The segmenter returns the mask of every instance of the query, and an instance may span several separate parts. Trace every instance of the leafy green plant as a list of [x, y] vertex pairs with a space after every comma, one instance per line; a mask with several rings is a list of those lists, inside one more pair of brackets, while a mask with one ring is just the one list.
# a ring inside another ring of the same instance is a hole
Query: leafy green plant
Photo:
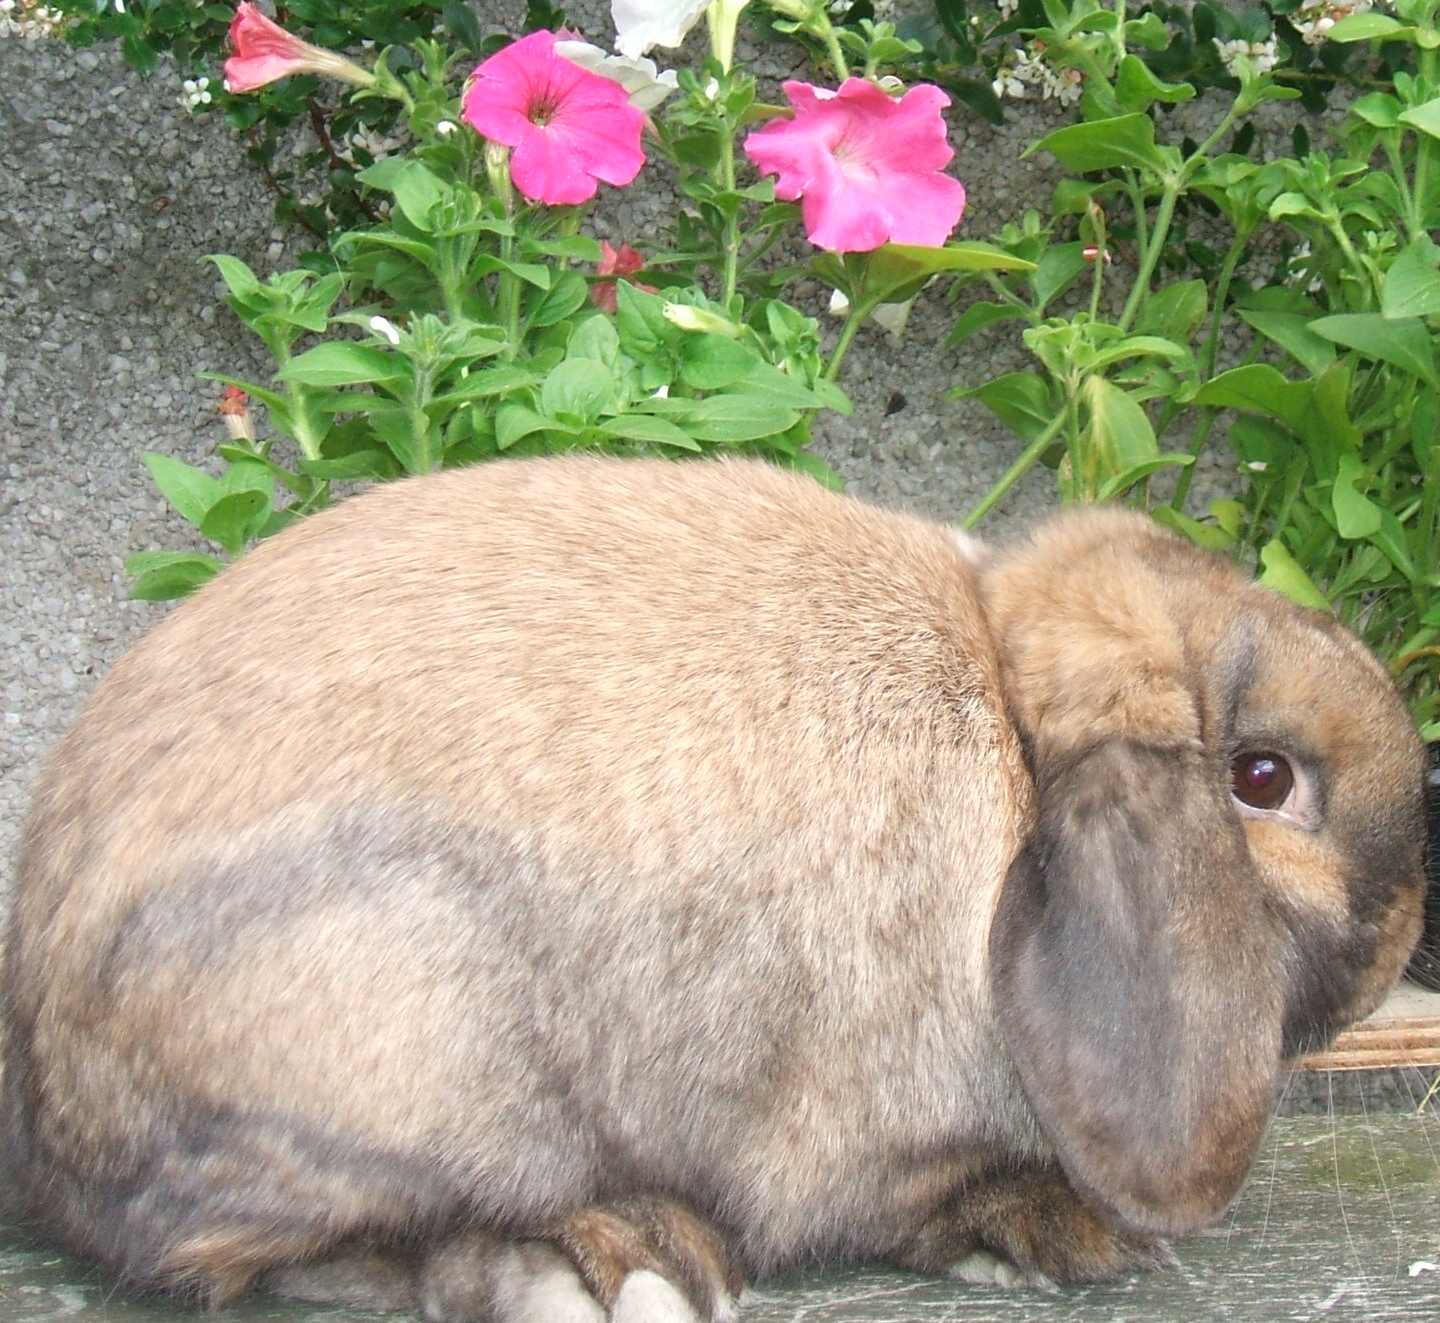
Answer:
[[[489, 459], [582, 450], [681, 457], [743, 452], [838, 482], [808, 446], [814, 415], [851, 406], [834, 380], [859, 324], [883, 302], [909, 299], [938, 271], [1026, 268], [1025, 260], [986, 244], [943, 243], [959, 217], [964, 190], [941, 169], [950, 158], [936, 92], [894, 98], [868, 82], [797, 102], [797, 116], [841, 126], [860, 116], [870, 130], [871, 170], [922, 192], [897, 221], [874, 193], [859, 193], [842, 177], [812, 189], [811, 210], [776, 200], [776, 178], [739, 179], [740, 147], [756, 161], [775, 159], [782, 184], [821, 139], [757, 102], [753, 77], [714, 55], [697, 71], [681, 71], [665, 113], [640, 114], [634, 96], [651, 104], [668, 89], [657, 73], [536, 32], [481, 64], [429, 40], [414, 42], [403, 61], [389, 48], [368, 69], [285, 32], [250, 6], [241, 6], [230, 69], [241, 84], [318, 71], [357, 87], [356, 100], [385, 99], [399, 106], [416, 145], [355, 175], [373, 222], [335, 234], [323, 261], [263, 279], [233, 256], [214, 256], [234, 313], [263, 341], [277, 367], [268, 383], [222, 377], [230, 439], [219, 448], [223, 478], [159, 455], [146, 457], [158, 486], [219, 553], [145, 552], [130, 561], [138, 596], [163, 599], [191, 590], [250, 545], [333, 500], [337, 483], [376, 481]], [[598, 178], [627, 182], [643, 164], [642, 127], [694, 209], [679, 219], [673, 243], [646, 259], [625, 244], [618, 252], [579, 231]], [[823, 356], [818, 324], [781, 298], [787, 283], [816, 274], [852, 300], [838, 344]], [[820, 247], [808, 263], [766, 264], [778, 238], [801, 227]], [[716, 52], [729, 51], [736, 8], [711, 25]], [[877, 225], [931, 238], [925, 244], [886, 242]], [[564, 87], [585, 84], [579, 119], [566, 107]], [[251, 401], [265, 408], [270, 433], [261, 437]], [[904, 154], [884, 145], [902, 127]], [[554, 123], [562, 131], [526, 151]]]
[[[1283, 77], [1286, 51], [1252, 16], [1235, 15], [1210, 38], [1236, 79], [1231, 105], [1202, 144], [1161, 143], [1155, 110], [1194, 96], [1193, 84], [1162, 82], [1128, 47], [1163, 36], [1092, 0], [1046, 0], [1047, 26], [1033, 33], [1055, 68], [1082, 70], [1081, 121], [1048, 134], [1030, 149], [1049, 152], [1073, 174], [1058, 186], [1048, 221], [1032, 212], [997, 235], [998, 244], [1036, 264], [1024, 277], [985, 274], [993, 296], [968, 307], [951, 334], [957, 344], [988, 327], [1018, 320], [1040, 370], [1012, 373], [955, 392], [982, 401], [1026, 443], [1016, 462], [966, 520], [975, 524], [1038, 461], [1055, 465], [1062, 500], [1129, 499], [1193, 539], [1253, 565], [1263, 581], [1305, 604], [1334, 611], [1354, 627], [1402, 679], [1425, 734], [1440, 735], [1440, 648], [1440, 449], [1433, 443], [1440, 406], [1433, 338], [1440, 307], [1440, 253], [1428, 235], [1440, 216], [1432, 154], [1440, 126], [1435, 0], [1399, 0], [1395, 15], [1343, 14], [1320, 34], [1331, 43], [1406, 43], [1413, 73], [1394, 60], [1390, 83], [1355, 100], [1343, 128], [1342, 155], [1313, 151], [1261, 164], [1244, 155], [1244, 120], [1260, 103], [1300, 95]], [[1189, 511], [1190, 472], [1223, 416], [1236, 468], [1238, 498], [1213, 501], [1205, 512]], [[1290, 234], [1291, 259], [1257, 288], [1236, 277], [1258, 232], [1272, 226]], [[1179, 218], [1202, 210], [1228, 235], [1214, 260], [1200, 260]], [[1243, 331], [1250, 343], [1242, 364], [1216, 374], [1218, 347], [1226, 330]], [[1112, 298], [1110, 257], [1118, 239], [1135, 254]], [[1089, 301], [1062, 317], [1052, 309], [1088, 275]], [[1179, 473], [1169, 498], [1152, 494], [1151, 477], [1167, 467]], [[1183, 449], [1162, 443], [1187, 424], [1190, 438]], [[1315, 18], [1292, 5], [1290, 32]], [[1297, 380], [1266, 359], [1278, 358], [1306, 374]]]
[[1305, 375], [1298, 379], [1261, 362], [1222, 374], [1204, 387], [1196, 403], [1233, 407], [1243, 413], [1230, 428], [1230, 442], [1248, 477], [1224, 538], [1238, 553], [1258, 557], [1268, 580], [1299, 598], [1334, 608], [1385, 658], [1402, 681], [1427, 738], [1440, 737], [1440, 440], [1440, 366], [1434, 349], [1440, 306], [1440, 251], [1429, 236], [1440, 221], [1440, 188], [1434, 175], [1440, 135], [1440, 7], [1431, 0], [1398, 0], [1395, 16], [1371, 13], [1343, 18], [1329, 33], [1337, 43], [1377, 40], [1409, 46], [1416, 72], [1397, 71], [1390, 87], [1354, 101], [1342, 130], [1344, 155], [1311, 154], [1273, 166], [1284, 188], [1269, 202], [1269, 216], [1302, 238], [1296, 285], [1265, 288], [1240, 301], [1237, 315]]
[[[1034, 263], [1036, 269], [1019, 280], [993, 273], [985, 277], [995, 298], [972, 303], [953, 330], [950, 343], [958, 345], [983, 328], [1018, 319], [1027, 323], [1022, 339], [1039, 361], [1039, 371], [1015, 372], [955, 393], [978, 398], [1028, 443], [1015, 463], [966, 521], [977, 523], [1035, 463], [1045, 459], [1057, 467], [1062, 500], [1104, 500], [1147, 489], [1152, 474], [1193, 464], [1194, 452], [1160, 449], [1177, 401], [1188, 399], [1213, 366], [1220, 326], [1208, 310], [1223, 307], [1238, 258], [1263, 213], [1253, 198], [1240, 219], [1235, 162], [1216, 150], [1259, 104], [1298, 95], [1274, 81], [1272, 61], [1248, 53], [1233, 60], [1239, 85], [1229, 108], [1205, 141], [1188, 149], [1159, 141], [1153, 108], [1193, 99], [1193, 85], [1159, 81], [1130, 47], [1163, 47], [1167, 35], [1153, 15], [1126, 20], [1124, 3], [1107, 8], [1095, 0], [1049, 1], [1046, 26], [1033, 33], [1056, 77], [1078, 70], [1082, 120], [1043, 136], [1028, 152], [1047, 151], [1073, 174], [1058, 185], [1049, 222], [1033, 212], [997, 235], [998, 245]], [[1195, 278], [1156, 286], [1182, 199], [1216, 194], [1236, 212], [1237, 228], [1213, 292]], [[1055, 316], [1051, 308], [1084, 276], [1088, 282], [1086, 306], [1067, 316]], [[1128, 269], [1112, 266], [1112, 247], [1121, 233], [1134, 245], [1135, 261]], [[1119, 313], [1105, 312], [1116, 300], [1107, 287], [1122, 274], [1127, 283]]]

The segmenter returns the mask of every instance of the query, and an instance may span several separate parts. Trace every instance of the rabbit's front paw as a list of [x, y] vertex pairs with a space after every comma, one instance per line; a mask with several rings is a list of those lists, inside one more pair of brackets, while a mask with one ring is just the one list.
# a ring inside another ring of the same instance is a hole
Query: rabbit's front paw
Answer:
[[1053, 1288], [1055, 1284], [1105, 1280], [1133, 1272], [1174, 1266], [1175, 1259], [1166, 1242], [1157, 1237], [1123, 1231], [1106, 1221], [1082, 1200], [1058, 1171], [994, 1177], [959, 1189], [896, 1258], [900, 1265], [984, 1285]]
[[554, 1234], [554, 1243], [566, 1252], [594, 1296], [608, 1307], [610, 1323], [733, 1323], [743, 1282], [720, 1235], [688, 1209], [668, 1199], [639, 1198], [608, 1205], [589, 1207], [567, 1218]]
[[658, 1323], [732, 1323], [743, 1284], [720, 1237], [685, 1208], [665, 1200], [639, 1199], [583, 1209], [558, 1224], [547, 1241], [508, 1241], [485, 1232], [462, 1233], [431, 1253], [420, 1273], [419, 1292], [426, 1323]]

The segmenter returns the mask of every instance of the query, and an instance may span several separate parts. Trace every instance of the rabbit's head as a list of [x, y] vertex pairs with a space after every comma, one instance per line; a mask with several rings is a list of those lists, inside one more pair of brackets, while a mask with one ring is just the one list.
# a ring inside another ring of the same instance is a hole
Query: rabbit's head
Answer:
[[985, 571], [985, 591], [1002, 658], [1006, 699], [1028, 753], [1038, 794], [1035, 830], [1007, 873], [990, 938], [992, 990], [1000, 1023], [1031, 1103], [1073, 1181], [1132, 1227], [1172, 1234], [1192, 1229], [1219, 1214], [1239, 1186], [1267, 1124], [1281, 1061], [1319, 1046], [1379, 1003], [1401, 971], [1419, 933], [1423, 888], [1422, 745], [1383, 667], [1337, 622], [1245, 581], [1225, 559], [1197, 549], [1136, 514], [1093, 512], [1059, 517]]

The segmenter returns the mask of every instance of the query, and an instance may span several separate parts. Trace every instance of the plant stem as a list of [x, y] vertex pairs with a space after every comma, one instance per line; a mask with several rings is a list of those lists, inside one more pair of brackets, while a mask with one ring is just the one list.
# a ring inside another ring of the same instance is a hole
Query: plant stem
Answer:
[[822, 373], [823, 380], [834, 381], [839, 371], [840, 366], [861, 324], [881, 301], [878, 297], [858, 299], [852, 306], [831, 356]]
[[[1216, 410], [1202, 407], [1198, 412], [1188, 451], [1196, 459], [1205, 448], [1216, 417]], [[1182, 513], [1191, 483], [1195, 463], [1181, 467], [1173, 495], [1169, 503], [1172, 509]]]
[[967, 529], [975, 527], [1040, 458], [1049, 447], [1065, 422], [1067, 414], [1063, 411], [1053, 418], [1036, 438], [1030, 442], [1009, 468], [975, 507], [964, 516], [961, 526]]
[[1225, 255], [1216, 283], [1210, 329], [1201, 351], [1200, 370], [1201, 381], [1208, 380], [1213, 371], [1218, 348], [1221, 323], [1223, 319], [1228, 291], [1245, 245], [1248, 241], [1251, 230], [1237, 230]]
[[[505, 339], [501, 357], [508, 361], [514, 359], [518, 350], [520, 298], [520, 278], [507, 268], [500, 271], [498, 275], [497, 302], [500, 314], [500, 321], [505, 330]], [[514, 243], [512, 235], [502, 235], [500, 242], [500, 257], [503, 262], [508, 263], [513, 260]]]
[[1149, 284], [1163, 248], [1182, 186], [1178, 180], [1166, 184], [1156, 215], [1155, 223], [1131, 292], [1127, 300], [1119, 322], [1122, 331], [1128, 331], [1149, 293]]
[[1148, 217], [1143, 188], [1139, 177], [1135, 171], [1125, 170], [1127, 192], [1131, 201], [1135, 222], [1135, 238], [1137, 251], [1145, 253], [1147, 246]]
[[[1431, 134], [1422, 131], [1417, 134], [1415, 177], [1412, 196], [1414, 212], [1414, 220], [1411, 227], [1413, 238], [1426, 232], [1425, 226], [1429, 168], [1431, 153]], [[1418, 57], [1418, 68], [1422, 79], [1433, 87], [1435, 81], [1437, 54], [1435, 50], [1421, 47]]]
[[824, 27], [814, 30], [824, 44], [838, 81], [843, 82], [849, 75], [848, 65], [834, 29], [822, 11], [821, 16]]
[[1367, 304], [1371, 293], [1377, 293], [1370, 275], [1354, 248], [1337, 214], [1324, 217], [1324, 222], [1328, 231], [1339, 246], [1363, 291], [1367, 293]]
[[[739, 231], [739, 219], [737, 210], [728, 213], [722, 240], [723, 248], [722, 305], [728, 312], [736, 290], [738, 271], [738, 258], [741, 241]], [[719, 166], [721, 187], [727, 192], [733, 193], [735, 189], [734, 125], [727, 122], [722, 142], [721, 155]]]

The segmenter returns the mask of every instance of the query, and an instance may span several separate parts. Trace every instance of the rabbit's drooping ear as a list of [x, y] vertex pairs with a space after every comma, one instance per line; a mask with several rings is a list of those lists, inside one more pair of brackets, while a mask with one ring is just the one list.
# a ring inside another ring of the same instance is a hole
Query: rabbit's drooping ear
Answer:
[[1225, 563], [1187, 546], [1142, 517], [1116, 511], [1064, 516], [1041, 527], [1031, 544], [1002, 558], [987, 578], [987, 607], [1001, 647], [1007, 701], [1029, 751], [1039, 800], [1034, 830], [1006, 877], [989, 939], [996, 1014], [1032, 1106], [1075, 1184], [1135, 1229], [1177, 1235], [1214, 1219], [1238, 1189], [1269, 1119], [1287, 1003], [1286, 934], [1258, 879], [1229, 791], [1228, 750], [1217, 746], [1250, 642], [1236, 632], [1231, 612], [1244, 581]]
[[1029, 1098], [1073, 1182], [1135, 1229], [1176, 1235], [1217, 1217], [1239, 1188], [1269, 1118], [1286, 999], [1275, 953], [1284, 943], [1264, 905], [1222, 778], [1200, 748], [1110, 738], [1037, 770], [1041, 819], [1005, 881], [991, 936], [992, 985], [1001, 1024]]

